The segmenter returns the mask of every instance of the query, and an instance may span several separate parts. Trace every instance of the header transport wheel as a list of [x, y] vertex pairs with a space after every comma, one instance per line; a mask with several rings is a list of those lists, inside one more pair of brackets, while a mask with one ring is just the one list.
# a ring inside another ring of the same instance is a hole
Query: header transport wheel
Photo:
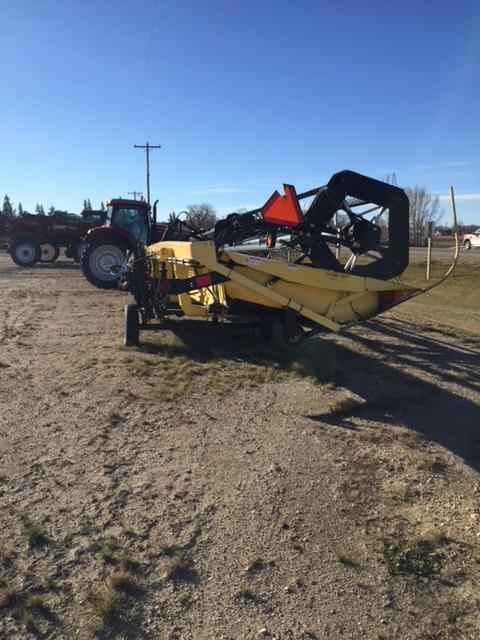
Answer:
[[139, 333], [140, 327], [138, 309], [137, 304], [127, 304], [124, 309], [124, 346], [138, 346], [139, 342]]

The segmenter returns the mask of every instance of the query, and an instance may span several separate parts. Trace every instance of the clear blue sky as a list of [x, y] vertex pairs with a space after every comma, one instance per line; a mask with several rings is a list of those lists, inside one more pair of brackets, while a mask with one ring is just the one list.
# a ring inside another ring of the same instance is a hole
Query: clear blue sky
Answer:
[[162, 149], [151, 154], [152, 199], [158, 198], [161, 216], [196, 202], [209, 201], [222, 214], [240, 207], [260, 206], [282, 182], [294, 183], [299, 190], [324, 184], [335, 171], [348, 168], [380, 178], [395, 170], [400, 186], [422, 185], [444, 197], [451, 183], [457, 191], [459, 216], [466, 222], [480, 223], [480, 4], [478, 0], [454, 2], [291, 0], [0, 0], [0, 197], [5, 193], [31, 211], [37, 202], [78, 213], [86, 196], [95, 207], [103, 200], [144, 188], [144, 152], [132, 149], [135, 143], [162, 144]]

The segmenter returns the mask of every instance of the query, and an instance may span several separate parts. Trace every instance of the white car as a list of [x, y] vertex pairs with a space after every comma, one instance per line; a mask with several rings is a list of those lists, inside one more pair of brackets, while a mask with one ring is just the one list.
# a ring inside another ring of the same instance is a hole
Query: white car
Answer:
[[470, 234], [465, 234], [463, 240], [463, 244], [466, 249], [470, 249], [473, 247], [480, 247], [480, 228], [474, 232]]

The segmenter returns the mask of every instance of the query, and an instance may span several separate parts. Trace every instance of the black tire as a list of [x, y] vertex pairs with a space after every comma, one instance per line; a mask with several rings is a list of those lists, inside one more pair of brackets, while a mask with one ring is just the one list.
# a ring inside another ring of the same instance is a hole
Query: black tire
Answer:
[[472, 245], [471, 244], [470, 240], [466, 240], [464, 243], [464, 245], [465, 249], [470, 250]]
[[114, 237], [98, 239], [97, 240], [87, 244], [82, 254], [80, 262], [83, 272], [87, 280], [93, 285], [99, 288], [106, 289], [110, 289], [117, 288], [120, 276], [120, 274], [112, 273], [110, 270], [115, 264], [124, 263], [126, 254], [128, 248], [126, 243]]
[[256, 334], [259, 341], [263, 344], [268, 344], [272, 341], [274, 330], [274, 324], [273, 320], [269, 319], [262, 319], [256, 327]]
[[139, 342], [139, 336], [140, 326], [138, 308], [136, 304], [125, 305], [124, 314], [124, 346], [130, 347], [131, 346], [138, 346]]
[[304, 330], [298, 325], [295, 331], [289, 329], [286, 322], [277, 320], [273, 325], [273, 337], [274, 341], [278, 341], [283, 347], [292, 348], [299, 346], [303, 342], [305, 335]]
[[10, 255], [15, 264], [21, 267], [32, 267], [41, 259], [41, 249], [39, 244], [26, 241], [18, 241], [10, 246]]
[[81, 258], [86, 247], [85, 241], [81, 240], [77, 241], [70, 246], [69, 255], [74, 261], [80, 264], [81, 262]]
[[41, 255], [40, 262], [45, 263], [51, 263], [55, 262], [58, 258], [60, 254], [60, 250], [58, 246], [54, 244], [50, 243], [47, 243], [40, 245], [41, 251]]

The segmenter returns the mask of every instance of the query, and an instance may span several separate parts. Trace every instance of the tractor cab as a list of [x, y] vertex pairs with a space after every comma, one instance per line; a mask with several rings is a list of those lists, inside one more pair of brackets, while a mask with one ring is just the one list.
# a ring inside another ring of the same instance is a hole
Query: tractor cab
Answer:
[[119, 199], [115, 199], [107, 202], [107, 217], [105, 226], [112, 227], [125, 231], [134, 243], [145, 246], [150, 242], [151, 236], [152, 226], [150, 218], [150, 206], [147, 202], [143, 201]]

